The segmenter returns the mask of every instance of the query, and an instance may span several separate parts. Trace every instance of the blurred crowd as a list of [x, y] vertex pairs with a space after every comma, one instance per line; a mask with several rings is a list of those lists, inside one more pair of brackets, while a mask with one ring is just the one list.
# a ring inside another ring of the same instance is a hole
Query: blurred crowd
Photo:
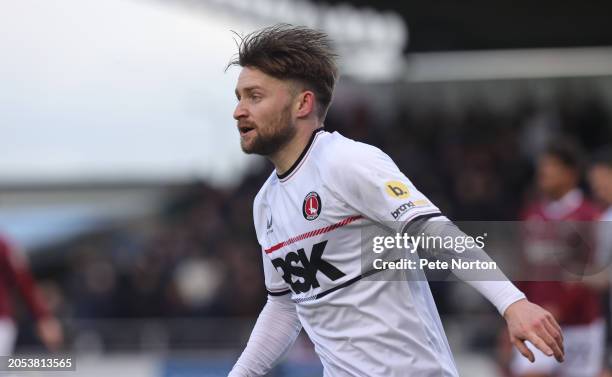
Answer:
[[[86, 235], [45, 251], [62, 256], [51, 265], [43, 263], [44, 253], [34, 253], [33, 267], [53, 312], [61, 319], [139, 318], [144, 317], [185, 318], [255, 317], [266, 300], [261, 267], [261, 257], [252, 222], [252, 200], [272, 169], [271, 165], [264, 163], [254, 167], [236, 187], [216, 189], [205, 182], [198, 182], [181, 190], [158, 217], [115, 227], [100, 233]], [[459, 112], [446, 112], [434, 106], [414, 108], [401, 103], [385, 125], [379, 124], [379, 114], [366, 103], [353, 103], [348, 111], [331, 111], [326, 122], [327, 129], [379, 147], [391, 156], [405, 174], [452, 220], [517, 220], [521, 210], [534, 194], [534, 164], [536, 157], [550, 140], [559, 135], [570, 137], [588, 153], [612, 141], [612, 125], [609, 111], [600, 97], [574, 98], [568, 95], [544, 106], [530, 101], [518, 102], [511, 110], [500, 112], [476, 101]], [[448, 302], [445, 288], [434, 289], [442, 312], [462, 310]], [[584, 180], [581, 185], [589, 192]]]

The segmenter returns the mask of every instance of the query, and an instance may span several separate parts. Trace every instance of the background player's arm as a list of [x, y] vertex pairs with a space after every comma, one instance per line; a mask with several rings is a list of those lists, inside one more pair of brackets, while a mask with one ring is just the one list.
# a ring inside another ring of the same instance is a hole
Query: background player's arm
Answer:
[[52, 351], [57, 351], [63, 343], [63, 334], [61, 326], [59, 322], [51, 313], [45, 304], [41, 297], [31, 273], [26, 259], [19, 250], [0, 240], [0, 264], [4, 266], [4, 278], [6, 283], [16, 288], [22, 297], [36, 321], [36, 327], [37, 333], [45, 346]]
[[291, 301], [289, 293], [281, 296], [268, 296], [268, 300], [260, 314], [252, 332], [246, 347], [230, 373], [228, 377], [247, 377], [264, 376], [282, 357], [289, 349], [297, 337], [302, 327], [296, 312], [295, 304]]

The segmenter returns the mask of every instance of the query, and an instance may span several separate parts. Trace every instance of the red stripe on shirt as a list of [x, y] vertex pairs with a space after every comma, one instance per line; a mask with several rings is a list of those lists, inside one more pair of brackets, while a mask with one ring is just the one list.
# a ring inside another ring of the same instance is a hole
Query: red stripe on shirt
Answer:
[[356, 215], [344, 219], [337, 223], [302, 234], [288, 239], [288, 240], [281, 242], [265, 250], [266, 253], [271, 253], [284, 247], [299, 241], [326, 233], [334, 230], [349, 224], [362, 218], [362, 215]]

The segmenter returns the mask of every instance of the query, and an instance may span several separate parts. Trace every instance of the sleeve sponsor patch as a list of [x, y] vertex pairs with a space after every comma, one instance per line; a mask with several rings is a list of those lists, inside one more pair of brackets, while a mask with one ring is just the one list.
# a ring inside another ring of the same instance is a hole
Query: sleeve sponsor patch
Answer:
[[402, 182], [398, 181], [389, 181], [385, 183], [385, 190], [388, 195], [393, 198], [400, 199], [407, 199], [410, 195], [407, 185]]
[[392, 217], [396, 220], [411, 209], [415, 207], [428, 205], [430, 203], [425, 199], [420, 199], [413, 201], [409, 201], [401, 205], [391, 213]]

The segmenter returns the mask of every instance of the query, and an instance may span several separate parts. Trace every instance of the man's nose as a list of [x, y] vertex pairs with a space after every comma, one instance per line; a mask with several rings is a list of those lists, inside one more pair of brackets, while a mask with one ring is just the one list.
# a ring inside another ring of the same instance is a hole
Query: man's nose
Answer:
[[233, 118], [237, 120], [238, 120], [241, 118], [246, 117], [248, 113], [242, 104], [239, 102], [236, 106], [236, 107], [233, 114]]

